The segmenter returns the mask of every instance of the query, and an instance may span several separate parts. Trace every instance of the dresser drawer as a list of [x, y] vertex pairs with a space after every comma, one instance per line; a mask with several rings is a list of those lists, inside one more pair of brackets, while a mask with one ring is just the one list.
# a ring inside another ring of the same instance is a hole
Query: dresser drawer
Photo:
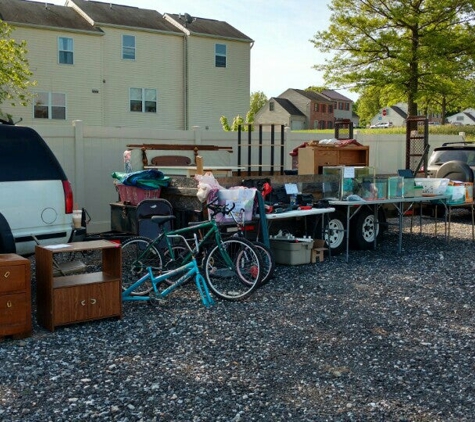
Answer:
[[2, 325], [4, 329], [9, 329], [18, 324], [25, 324], [28, 319], [30, 308], [29, 297], [23, 293], [18, 294], [4, 295], [0, 296], [0, 333], [2, 330]]
[[25, 289], [27, 280], [26, 279], [25, 265], [8, 265], [4, 266], [0, 266], [0, 294], [2, 293], [18, 291], [24, 291]]

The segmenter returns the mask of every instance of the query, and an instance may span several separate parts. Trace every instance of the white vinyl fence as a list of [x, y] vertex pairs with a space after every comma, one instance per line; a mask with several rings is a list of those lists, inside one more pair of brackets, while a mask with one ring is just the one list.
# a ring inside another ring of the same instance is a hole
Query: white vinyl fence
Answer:
[[[200, 145], [233, 146], [233, 152], [221, 151], [199, 151], [206, 165], [225, 165], [236, 166], [238, 162], [238, 136], [236, 132], [210, 132], [197, 127], [190, 131], [181, 131], [112, 127], [99, 127], [85, 126], [82, 121], [74, 121], [71, 126], [54, 126], [40, 125], [33, 127], [46, 141], [62, 165], [72, 185], [76, 206], [86, 208], [92, 219], [87, 231], [92, 233], [110, 230], [110, 203], [118, 201], [118, 195], [113, 184], [112, 172], [124, 172], [123, 154], [129, 144], [197, 145], [198, 150]], [[370, 146], [370, 166], [374, 167], [377, 173], [392, 174], [405, 167], [405, 135], [386, 135], [382, 133], [374, 135], [363, 135], [356, 132], [355, 137], [361, 144]], [[263, 163], [262, 170], [268, 170], [265, 166], [271, 164], [271, 133], [262, 131], [262, 153], [259, 157], [259, 133], [256, 131], [251, 134], [251, 147], [247, 145], [249, 140], [247, 131], [242, 133], [242, 164], [247, 166], [249, 153], [253, 171], [257, 171], [259, 161]], [[283, 153], [284, 169], [292, 169], [292, 158], [289, 153], [304, 142], [328, 138], [328, 135], [295, 133], [286, 128], [284, 135], [284, 144]], [[281, 135], [280, 130], [274, 136], [274, 162], [277, 167], [281, 161]], [[439, 136], [430, 136], [429, 142], [432, 148], [440, 145], [444, 142], [461, 140], [458, 136]], [[147, 154], [149, 160], [155, 155], [186, 155], [193, 159], [193, 151], [158, 151], [153, 154]], [[139, 170], [141, 163], [141, 152], [134, 150], [133, 170]]]

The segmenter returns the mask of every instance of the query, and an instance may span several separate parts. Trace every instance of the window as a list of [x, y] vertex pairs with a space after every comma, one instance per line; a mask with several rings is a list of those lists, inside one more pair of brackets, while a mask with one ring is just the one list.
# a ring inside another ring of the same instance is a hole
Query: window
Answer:
[[317, 112], [319, 111], [319, 105], [320, 104], [316, 103], [314, 105], [314, 111]]
[[43, 119], [49, 119], [66, 120], [66, 95], [61, 93], [43, 92], [38, 92], [34, 104], [34, 118]]
[[269, 111], [274, 111], [275, 106], [274, 102], [269, 102]]
[[130, 88], [130, 111], [135, 112], [141, 112], [156, 113], [157, 109], [157, 94], [156, 89], [136, 88]]
[[333, 122], [331, 121], [327, 121], [327, 129], [331, 129], [335, 128], [333, 126]]
[[135, 41], [135, 36], [127, 35], [123, 35], [122, 38], [122, 58], [126, 60], [135, 60], [135, 54], [136, 50]]
[[321, 104], [320, 106], [320, 110], [322, 113], [326, 113], [326, 106], [325, 104]]
[[340, 102], [338, 104], [338, 108], [339, 110], [343, 110], [344, 108], [344, 103]]
[[345, 110], [348, 111], [350, 110], [350, 103], [345, 103]]
[[215, 67], [221, 67], [225, 68], [227, 64], [227, 49], [226, 45], [222, 44], [216, 44], [215, 47]]
[[329, 113], [333, 113], [334, 112], [333, 107], [333, 105], [329, 105], [328, 107], [328, 111]]
[[58, 39], [58, 62], [61, 64], [70, 64], [70, 65], [74, 64], [73, 57], [74, 44], [72, 38], [60, 37]]

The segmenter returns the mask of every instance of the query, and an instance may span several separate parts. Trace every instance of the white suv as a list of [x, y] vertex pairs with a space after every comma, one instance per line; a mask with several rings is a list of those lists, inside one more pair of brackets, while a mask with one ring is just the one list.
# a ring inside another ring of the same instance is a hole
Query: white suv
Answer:
[[16, 253], [22, 255], [26, 255], [34, 253], [36, 238], [40, 244], [55, 244], [68, 242], [71, 238], [73, 230], [72, 225], [73, 197], [71, 186], [60, 164], [46, 143], [37, 132], [30, 128], [12, 125], [4, 121], [0, 121], [0, 253]]

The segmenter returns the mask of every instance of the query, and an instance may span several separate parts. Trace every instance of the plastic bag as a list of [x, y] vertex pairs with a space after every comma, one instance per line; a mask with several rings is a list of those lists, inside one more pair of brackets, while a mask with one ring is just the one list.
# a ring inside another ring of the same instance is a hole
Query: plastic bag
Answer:
[[207, 200], [210, 193], [224, 188], [220, 185], [212, 173], [213, 172], [207, 172], [203, 175], [194, 175], [195, 181], [196, 179], [198, 183], [198, 187], [197, 196], [198, 200], [203, 203]]

